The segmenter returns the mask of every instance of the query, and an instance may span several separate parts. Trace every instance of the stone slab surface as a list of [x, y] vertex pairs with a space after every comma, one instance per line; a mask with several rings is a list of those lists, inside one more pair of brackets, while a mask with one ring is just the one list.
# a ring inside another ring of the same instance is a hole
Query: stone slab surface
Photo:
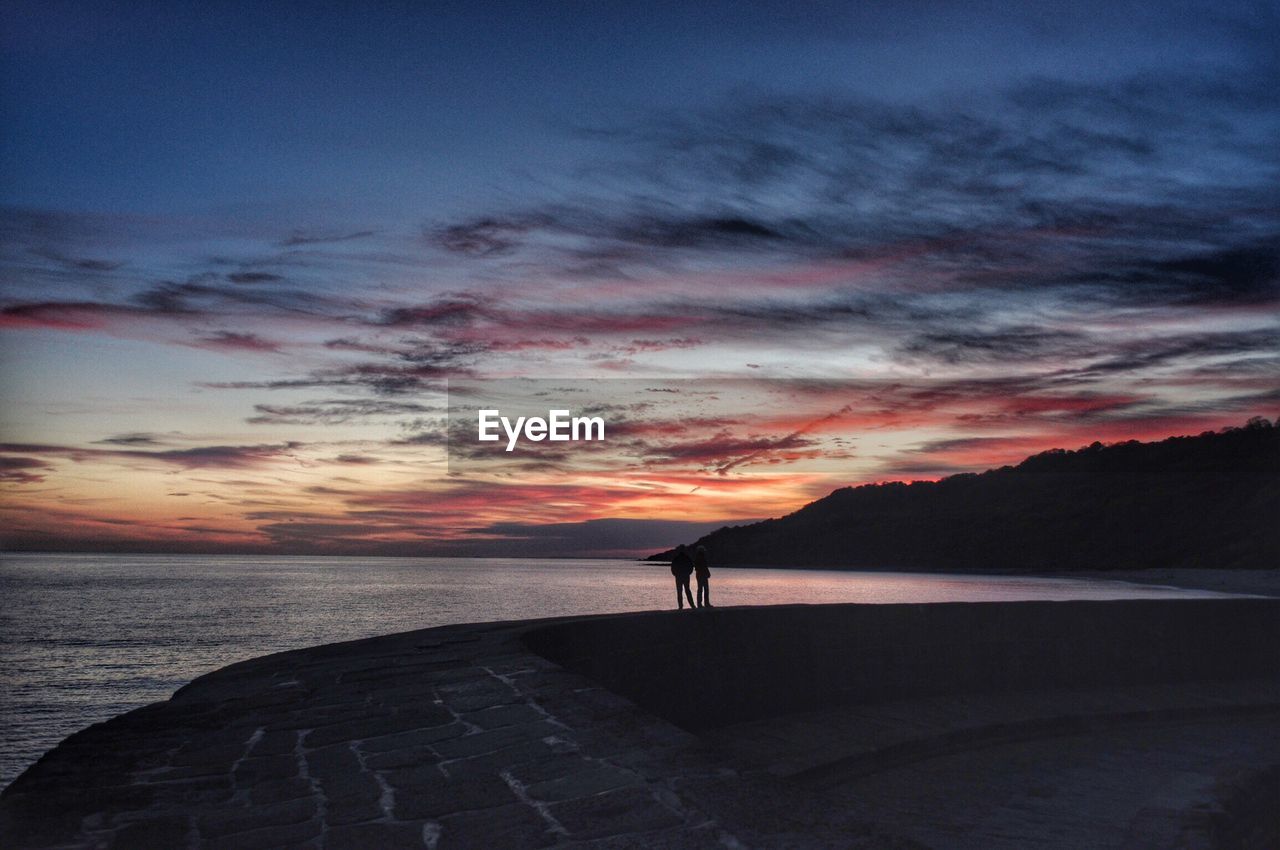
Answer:
[[30, 768], [0, 796], [0, 846], [7, 848], [308, 848], [312, 850], [577, 846], [602, 848], [773, 847], [916, 847], [827, 808], [809, 793], [792, 793], [763, 771], [737, 771], [717, 763], [699, 739], [524, 648], [519, 624], [448, 627], [285, 653], [236, 664], [196, 680], [171, 698], [76, 733]]
[[[640, 641], [647, 633], [699, 638], [673, 646], [702, 650], [725, 664], [784, 665], [787, 643], [767, 627], [862, 616], [885, 620], [885, 606], [824, 606], [819, 609], [723, 609], [439, 628], [273, 655], [237, 664], [198, 679], [172, 697], [76, 733], [44, 757], [0, 794], [0, 848], [486, 848], [558, 846], [608, 848], [885, 848], [1209, 846], [1226, 808], [1268, 812], [1265, 797], [1280, 786], [1280, 676], [1257, 677], [1258, 663], [1227, 679], [944, 694], [857, 702], [690, 732], [528, 649], [529, 636], [553, 626], [562, 645], [575, 637], [562, 627], [579, 621], [611, 642], [593, 648], [616, 659], [659, 659], [633, 675], [674, 681], [665, 647]], [[920, 663], [901, 643], [881, 647], [862, 639], [856, 656], [804, 639], [800, 650], [827, 660]], [[990, 609], [1017, 635], [1029, 611], [1068, 612], [1011, 603]], [[1271, 629], [1256, 600], [1235, 608], [1209, 603], [1215, 624], [1244, 611]], [[1168, 620], [1170, 609], [1102, 603], [1101, 612], [1151, 612], [1158, 620], [1134, 620], [1137, 629]], [[699, 706], [695, 688], [711, 679], [674, 676], [676, 686]], [[742, 700], [769, 683], [740, 676]], [[903, 605], [904, 615], [920, 622], [930, 612]], [[1199, 646], [1190, 657], [1200, 670], [1207, 653]], [[987, 632], [984, 645], [999, 649], [998, 634]], [[936, 635], [925, 632], [918, 644], [927, 651]]]

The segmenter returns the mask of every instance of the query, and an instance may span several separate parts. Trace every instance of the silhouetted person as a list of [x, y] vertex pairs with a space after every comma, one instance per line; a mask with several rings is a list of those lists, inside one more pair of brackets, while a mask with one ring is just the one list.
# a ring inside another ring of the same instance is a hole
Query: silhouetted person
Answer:
[[710, 572], [706, 548], [698, 545], [694, 555], [693, 560], [697, 589], [697, 607], [713, 607], [709, 600], [709, 578]]
[[676, 582], [676, 596], [679, 609], [683, 609], [686, 597], [692, 610], [696, 606], [689, 585], [691, 575], [694, 569], [694, 563], [683, 544], [677, 547], [671, 563], [671, 570]]

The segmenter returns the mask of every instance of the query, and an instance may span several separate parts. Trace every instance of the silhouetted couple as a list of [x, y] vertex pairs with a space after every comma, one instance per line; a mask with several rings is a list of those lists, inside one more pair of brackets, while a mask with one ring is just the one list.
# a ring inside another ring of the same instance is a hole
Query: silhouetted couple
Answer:
[[[713, 607], [709, 600], [709, 565], [705, 547], [699, 546], [691, 557], [686, 546], [682, 544], [677, 547], [671, 563], [671, 570], [676, 582], [676, 595], [678, 608], [683, 609], [686, 598], [690, 608]], [[696, 604], [690, 590], [690, 578], [693, 574], [697, 577], [697, 600]]]

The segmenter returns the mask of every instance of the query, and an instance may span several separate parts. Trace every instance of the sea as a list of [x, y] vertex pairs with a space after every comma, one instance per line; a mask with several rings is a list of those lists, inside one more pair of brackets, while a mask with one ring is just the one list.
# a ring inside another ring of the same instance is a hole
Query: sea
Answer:
[[[666, 566], [627, 560], [42, 554], [0, 554], [0, 789], [49, 749], [80, 728], [168, 696], [191, 679], [236, 661], [283, 650], [446, 624], [674, 608], [674, 585]], [[849, 602], [872, 603], [1150, 598], [1209, 596], [1213, 593], [1090, 579], [775, 569], [714, 569], [710, 593], [715, 606]]]

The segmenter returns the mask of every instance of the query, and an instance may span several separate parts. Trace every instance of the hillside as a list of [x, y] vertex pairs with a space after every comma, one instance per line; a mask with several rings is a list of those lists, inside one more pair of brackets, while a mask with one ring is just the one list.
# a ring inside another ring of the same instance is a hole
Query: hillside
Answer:
[[[1244, 427], [1148, 443], [1133, 441], [1105, 446], [1099, 443], [1074, 451], [1054, 449], [985, 473], [955, 475], [935, 482], [891, 483], [842, 488], [785, 517], [719, 530], [696, 541], [707, 548], [713, 564], [940, 570], [1012, 570], [1137, 569], [1150, 567], [1269, 568], [1280, 566], [1280, 426], [1257, 418]], [[666, 561], [668, 552], [652, 558]]]

